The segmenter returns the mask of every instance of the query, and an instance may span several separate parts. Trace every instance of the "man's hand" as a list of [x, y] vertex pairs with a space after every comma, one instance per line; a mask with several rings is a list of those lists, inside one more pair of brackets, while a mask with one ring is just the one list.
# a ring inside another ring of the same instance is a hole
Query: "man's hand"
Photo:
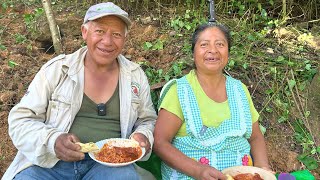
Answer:
[[74, 143], [79, 142], [79, 139], [73, 134], [69, 133], [67, 134], [63, 134], [57, 137], [55, 144], [55, 152], [58, 159], [65, 161], [78, 161], [84, 159], [84, 153], [80, 152], [81, 147], [77, 144]]
[[151, 145], [147, 137], [141, 133], [136, 133], [131, 137], [138, 142], [139, 142], [139, 144], [140, 146], [145, 148], [146, 152], [145, 155], [148, 154], [151, 148]]

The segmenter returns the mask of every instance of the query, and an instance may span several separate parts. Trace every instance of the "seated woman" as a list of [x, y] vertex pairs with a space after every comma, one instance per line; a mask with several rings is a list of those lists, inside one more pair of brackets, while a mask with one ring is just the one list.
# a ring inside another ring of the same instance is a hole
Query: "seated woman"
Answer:
[[154, 145], [154, 149], [156, 153], [163, 161], [161, 168], [163, 179], [227, 179], [220, 171], [231, 166], [248, 165], [252, 165], [252, 159], [254, 159], [254, 166], [270, 170], [268, 162], [265, 142], [262, 134], [260, 130], [258, 121], [259, 115], [254, 106], [248, 90], [245, 85], [238, 80], [224, 74], [223, 71], [228, 62], [228, 57], [231, 44], [231, 40], [229, 30], [221, 24], [209, 24], [200, 25], [195, 31], [192, 37], [192, 49], [195, 65], [195, 69], [185, 76], [179, 79], [170, 82], [163, 88], [159, 110], [159, 114], [156, 123], [154, 134], [155, 140]]

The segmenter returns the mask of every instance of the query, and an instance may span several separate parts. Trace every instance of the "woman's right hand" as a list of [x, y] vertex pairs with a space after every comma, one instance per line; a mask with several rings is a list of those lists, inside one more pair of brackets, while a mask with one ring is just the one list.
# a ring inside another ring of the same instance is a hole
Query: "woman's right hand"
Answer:
[[200, 168], [195, 179], [200, 180], [226, 180], [227, 178], [224, 174], [213, 167], [212, 167], [208, 165], [202, 165], [201, 163]]

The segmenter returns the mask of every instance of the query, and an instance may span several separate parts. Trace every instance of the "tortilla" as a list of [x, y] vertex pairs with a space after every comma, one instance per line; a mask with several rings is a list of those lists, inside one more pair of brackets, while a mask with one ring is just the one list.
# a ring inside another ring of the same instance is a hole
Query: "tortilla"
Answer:
[[228, 174], [225, 176], [227, 176], [227, 180], [234, 180], [232, 176]]
[[99, 148], [96, 144], [92, 142], [86, 143], [76, 142], [78, 143], [74, 143], [80, 145], [81, 149], [79, 150], [84, 153], [85, 153], [97, 151], [99, 150]]

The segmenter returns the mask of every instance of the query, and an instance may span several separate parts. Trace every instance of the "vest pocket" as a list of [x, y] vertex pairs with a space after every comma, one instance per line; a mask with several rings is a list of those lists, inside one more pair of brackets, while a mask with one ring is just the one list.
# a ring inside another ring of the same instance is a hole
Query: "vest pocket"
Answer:
[[131, 102], [131, 110], [130, 110], [131, 112], [130, 117], [134, 117], [132, 118], [135, 119], [138, 117], [138, 112], [140, 104], [140, 100], [137, 98], [133, 98]]
[[66, 131], [67, 126], [69, 123], [71, 116], [71, 104], [69, 103], [64, 102], [56, 100], [50, 100], [49, 103], [47, 114], [46, 124], [47, 124], [62, 131]]

